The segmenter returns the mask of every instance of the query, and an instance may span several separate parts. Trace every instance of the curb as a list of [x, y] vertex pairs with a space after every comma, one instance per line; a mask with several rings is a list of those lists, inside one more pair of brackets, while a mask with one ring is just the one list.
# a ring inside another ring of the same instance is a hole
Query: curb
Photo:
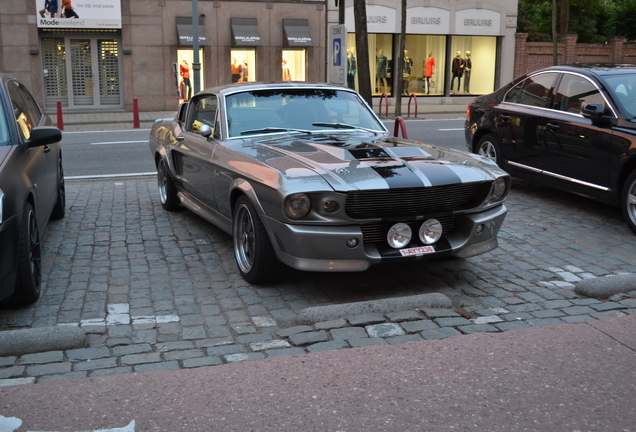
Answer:
[[636, 274], [632, 273], [626, 274], [611, 275], [595, 278], [585, 279], [577, 283], [574, 290], [577, 294], [589, 297], [598, 298], [606, 298], [615, 294], [632, 292], [636, 290]]
[[84, 331], [75, 326], [63, 326], [36, 328], [4, 331], [0, 332], [0, 357], [15, 356], [20, 356], [26, 354], [53, 351], [58, 351], [79, 348], [83, 348], [87, 346], [87, 337]]
[[344, 304], [312, 307], [301, 310], [296, 319], [297, 324], [314, 324], [320, 322], [333, 320], [344, 317], [369, 313], [377, 313], [384, 314], [401, 311], [423, 309], [433, 309], [437, 308], [448, 309], [452, 309], [452, 301], [446, 296], [439, 293], [433, 293], [404, 297]]

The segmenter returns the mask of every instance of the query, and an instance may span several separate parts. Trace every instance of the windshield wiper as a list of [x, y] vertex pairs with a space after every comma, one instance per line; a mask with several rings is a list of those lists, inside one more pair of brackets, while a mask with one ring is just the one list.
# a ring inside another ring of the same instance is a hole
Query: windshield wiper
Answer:
[[313, 132], [309, 130], [289, 128], [266, 127], [266, 128], [257, 129], [241, 131], [240, 135], [254, 134], [259, 133], [265, 133], [286, 132], [297, 132], [307, 134], [312, 134]]
[[345, 129], [358, 130], [362, 130], [376, 134], [380, 133], [378, 131], [362, 127], [349, 124], [341, 123], [316, 122], [312, 124], [313, 126], [324, 127], [331, 127], [337, 129]]

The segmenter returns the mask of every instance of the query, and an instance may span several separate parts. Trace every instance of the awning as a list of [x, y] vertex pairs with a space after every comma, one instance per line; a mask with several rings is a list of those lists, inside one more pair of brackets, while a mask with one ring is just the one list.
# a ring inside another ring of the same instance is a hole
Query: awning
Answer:
[[283, 24], [286, 42], [287, 46], [291, 47], [294, 46], [314, 46], [308, 26], [308, 19], [283, 19]]
[[231, 24], [233, 47], [262, 46], [261, 38], [258, 30], [256, 18], [231, 18]]
[[[193, 34], [192, 17], [176, 17], [177, 31], [179, 43], [180, 46], [193, 46]], [[203, 19], [199, 18], [198, 32], [199, 46], [208, 45], [207, 37], [206, 37]]]

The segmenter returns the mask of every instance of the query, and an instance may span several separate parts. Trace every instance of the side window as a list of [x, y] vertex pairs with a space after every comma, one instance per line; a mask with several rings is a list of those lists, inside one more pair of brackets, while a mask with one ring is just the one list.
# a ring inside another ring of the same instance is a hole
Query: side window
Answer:
[[193, 132], [198, 133], [201, 126], [203, 125], [207, 125], [211, 127], [213, 131], [213, 135], [215, 135], [215, 127], [217, 120], [217, 98], [214, 96], [205, 96], [192, 101], [191, 103], [194, 104], [194, 109], [191, 126], [189, 130]]
[[601, 104], [605, 110], [605, 103], [604, 99], [594, 84], [587, 79], [578, 75], [564, 74], [564, 75], [559, 85], [556, 97], [556, 108], [562, 111], [574, 113], [580, 113], [584, 105], [592, 103]]
[[15, 81], [10, 81], [7, 86], [9, 95], [11, 100], [14, 117], [21, 135], [23, 139], [30, 139], [32, 129], [38, 125], [41, 115], [39, 108], [25, 88]]
[[550, 90], [555, 80], [557, 73], [545, 73], [533, 76], [525, 80], [523, 87], [520, 93], [518, 102], [525, 105], [544, 108], [548, 108], [549, 102]]

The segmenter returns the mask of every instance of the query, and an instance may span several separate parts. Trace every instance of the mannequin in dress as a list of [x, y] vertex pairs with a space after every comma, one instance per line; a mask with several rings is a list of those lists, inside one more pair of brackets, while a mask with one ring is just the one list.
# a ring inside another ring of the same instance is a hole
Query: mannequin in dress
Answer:
[[433, 55], [432, 51], [429, 51], [426, 61], [424, 71], [424, 76], [425, 80], [424, 84], [426, 94], [430, 94], [430, 89], [431, 81], [433, 77], [435, 65], [435, 59]]
[[403, 76], [402, 74], [403, 81], [403, 95], [409, 95], [409, 88], [410, 77], [412, 70], [413, 61], [408, 55], [408, 51], [406, 50], [404, 51], [403, 66]]
[[465, 56], [466, 56], [464, 60], [464, 91], [466, 94], [470, 94], [470, 83], [471, 71], [472, 67], [471, 52], [470, 51], [466, 51]]
[[464, 64], [464, 60], [461, 56], [461, 52], [457, 50], [456, 57], [452, 61], [452, 69], [451, 67], [452, 75], [452, 79], [450, 88], [452, 93], [454, 85], [456, 78], [457, 80], [457, 91], [459, 92], [461, 89], [461, 79], [463, 74]]
[[388, 61], [387, 57], [383, 55], [383, 50], [379, 50], [376, 59], [376, 85], [379, 93], [385, 93], [387, 90], [387, 82], [386, 78]]

